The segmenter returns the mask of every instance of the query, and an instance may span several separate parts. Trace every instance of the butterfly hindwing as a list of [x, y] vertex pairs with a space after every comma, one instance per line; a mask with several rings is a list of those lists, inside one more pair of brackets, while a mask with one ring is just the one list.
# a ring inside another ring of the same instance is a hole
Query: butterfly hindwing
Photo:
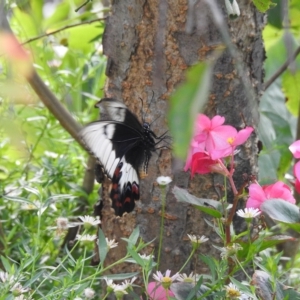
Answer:
[[151, 155], [151, 151], [155, 150], [154, 134], [147, 128], [142, 125], [134, 114], [130, 112], [124, 104], [114, 99], [104, 98], [96, 105], [106, 111], [108, 120], [94, 122], [86, 126], [80, 133], [81, 137], [94, 156], [98, 159], [105, 171], [112, 181], [112, 187], [110, 195], [112, 202], [112, 206], [115, 210], [116, 214], [120, 216], [125, 212], [130, 212], [134, 209], [135, 201], [139, 199], [140, 195], [139, 188], [139, 179], [138, 172], [139, 168], [144, 161], [148, 162]]

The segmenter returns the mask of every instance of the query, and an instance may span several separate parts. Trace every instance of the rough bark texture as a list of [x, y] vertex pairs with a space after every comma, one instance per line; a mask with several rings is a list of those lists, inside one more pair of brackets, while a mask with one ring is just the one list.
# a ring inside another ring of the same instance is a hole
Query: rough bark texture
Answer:
[[[158, 1], [131, 0], [113, 1], [111, 15], [107, 22], [103, 41], [104, 51], [108, 58], [106, 95], [121, 100], [142, 119], [141, 110], [147, 111], [146, 120], [154, 121], [151, 128], [158, 136], [167, 130], [166, 115], [169, 97], [179, 83], [183, 81], [186, 68], [200, 61], [209, 58], [215, 49], [225, 48], [219, 30], [214, 24], [211, 11], [203, 1], [199, 1], [194, 5], [185, 0], [164, 0]], [[148, 176], [141, 182], [141, 200], [137, 202], [135, 211], [120, 218], [116, 218], [111, 208], [108, 191], [110, 184], [105, 184], [102, 191], [104, 203], [102, 225], [105, 234], [111, 238], [115, 238], [122, 244], [121, 237], [127, 237], [138, 224], [143, 240], [147, 242], [159, 236], [161, 202], [160, 197], [160, 189], [155, 180], [158, 175], [173, 176], [173, 183], [168, 187], [164, 238], [160, 270], [172, 269], [175, 273], [183, 264], [191, 252], [191, 245], [188, 241], [187, 234], [204, 234], [210, 238], [210, 243], [202, 244], [201, 253], [219, 255], [219, 252], [211, 244], [220, 244], [220, 239], [203, 219], [207, 217], [189, 205], [178, 203], [170, 190], [173, 185], [188, 189], [194, 195], [206, 198], [220, 199], [223, 194], [222, 187], [223, 179], [217, 175], [197, 176], [191, 181], [188, 173], [172, 169], [172, 156], [170, 150], [161, 150], [158, 155], [153, 155], [149, 165]], [[247, 125], [256, 127], [258, 122], [257, 111], [259, 94], [262, 86], [264, 53], [261, 35], [263, 24], [263, 15], [257, 12], [249, 0], [241, 0], [239, 3], [242, 14], [237, 20], [228, 20], [223, 1], [217, 1], [227, 22], [231, 39], [239, 50], [233, 58], [226, 49], [215, 64], [212, 88], [205, 112], [210, 116], [217, 114], [225, 116], [227, 123], [241, 129]], [[235, 179], [239, 188], [243, 182], [243, 174], [256, 174], [257, 154], [255, 134], [251, 138], [237, 156]], [[235, 65], [237, 56], [244, 64], [243, 75], [244, 79], [254, 91], [252, 96], [247, 95]], [[205, 266], [192, 261], [184, 271], [189, 272], [196, 268], [198, 273], [208, 272]], [[125, 242], [122, 246], [111, 251], [110, 263], [125, 253]], [[134, 265], [115, 267], [114, 272], [127, 272], [134, 271]], [[150, 253], [157, 250], [158, 240], [157, 238], [145, 252]], [[143, 110], [140, 98], [143, 102]]]

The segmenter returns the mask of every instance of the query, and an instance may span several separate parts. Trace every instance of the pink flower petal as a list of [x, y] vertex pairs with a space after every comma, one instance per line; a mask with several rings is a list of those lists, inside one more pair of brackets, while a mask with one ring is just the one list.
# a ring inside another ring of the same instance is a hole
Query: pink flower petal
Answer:
[[300, 161], [298, 161], [294, 166], [294, 174], [296, 178], [296, 179], [300, 181]]
[[149, 295], [151, 300], [168, 300], [168, 295], [169, 297], [173, 297], [175, 296], [173, 292], [169, 290], [167, 291], [162, 287], [160, 283], [155, 282], [151, 282], [148, 284], [147, 291], [148, 295]]
[[266, 200], [266, 196], [262, 188], [259, 184], [254, 183], [249, 186], [249, 197], [246, 204], [246, 208], [259, 208], [262, 203]]
[[250, 185], [249, 190], [249, 197], [247, 201], [246, 206], [248, 208], [252, 207], [255, 208], [260, 208], [260, 205], [265, 201], [271, 199], [281, 199], [289, 202], [293, 204], [296, 202], [292, 194], [290, 189], [287, 185], [280, 181], [279, 181], [274, 184], [268, 185], [266, 185], [262, 187], [260, 185], [256, 184], [255, 183]]
[[247, 127], [244, 129], [240, 130], [237, 134], [233, 143], [233, 145], [238, 146], [236, 145], [240, 145], [246, 142], [246, 141], [249, 137], [253, 131], [254, 129], [251, 127]]
[[296, 191], [300, 194], [300, 181], [297, 179], [296, 178], [295, 187]]
[[299, 159], [300, 157], [300, 140], [298, 140], [296, 141], [289, 146], [289, 149], [292, 153], [295, 158]]
[[225, 118], [221, 116], [217, 115], [215, 116], [211, 119], [211, 129], [213, 129], [220, 126], [224, 124], [225, 120]]
[[263, 186], [263, 188], [267, 198], [270, 199], [275, 198], [279, 198], [287, 201], [293, 204], [297, 203], [296, 202], [292, 194], [289, 186], [284, 183], [280, 181], [279, 181], [274, 184], [266, 186]]

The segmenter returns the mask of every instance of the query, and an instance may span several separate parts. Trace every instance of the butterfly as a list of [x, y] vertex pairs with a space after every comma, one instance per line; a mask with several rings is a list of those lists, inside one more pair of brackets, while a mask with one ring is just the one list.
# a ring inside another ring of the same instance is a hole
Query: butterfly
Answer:
[[165, 133], [158, 137], [150, 128], [150, 124], [146, 122], [141, 123], [135, 115], [121, 102], [113, 98], [104, 98], [95, 105], [102, 109], [100, 113], [106, 113], [106, 120], [95, 121], [89, 124], [81, 130], [80, 137], [90, 151], [97, 159], [112, 182], [112, 186], [110, 196], [114, 210], [116, 215], [122, 216], [124, 212], [130, 213], [135, 208], [135, 200], [139, 200], [140, 196], [139, 179], [139, 171], [142, 166], [142, 172], [147, 173], [148, 165], [150, 159], [153, 152], [157, 151], [157, 145], [167, 137]]

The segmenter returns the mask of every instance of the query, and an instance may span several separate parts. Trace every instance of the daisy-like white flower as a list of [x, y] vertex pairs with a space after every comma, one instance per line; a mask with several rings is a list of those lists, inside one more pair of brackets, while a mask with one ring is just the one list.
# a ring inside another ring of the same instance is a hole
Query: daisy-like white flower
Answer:
[[74, 300], [81, 300], [83, 299], [79, 297], [75, 297]]
[[170, 183], [171, 181], [172, 183], [172, 181], [171, 177], [167, 176], [159, 176], [156, 180], [159, 185], [164, 186]]
[[76, 239], [80, 241], [81, 242], [86, 245], [93, 241], [97, 239], [97, 236], [95, 235], [91, 235], [87, 234], [85, 235], [81, 235], [77, 234]]
[[26, 296], [28, 297], [24, 296], [24, 294], [21, 294], [21, 295], [14, 298], [14, 300], [29, 300], [33, 299], [29, 296], [30, 297]]
[[80, 216], [79, 218], [82, 222], [85, 229], [89, 229], [90, 227], [95, 226], [101, 223], [101, 222], [98, 215], [96, 218], [91, 216]]
[[239, 216], [246, 219], [251, 219], [256, 217], [260, 215], [261, 213], [261, 212], [258, 208], [254, 208], [250, 207], [250, 208], [241, 209], [236, 212], [238, 216]]
[[186, 273], [180, 274], [178, 275], [177, 280], [178, 281], [182, 282], [197, 283], [199, 280], [201, 276], [198, 274], [191, 272], [189, 275], [185, 274]]
[[35, 201], [31, 203], [27, 203], [27, 202], [22, 204], [21, 207], [22, 210], [37, 210], [41, 208], [42, 207], [42, 203], [39, 201]]
[[172, 283], [173, 282], [178, 278], [179, 274], [177, 273], [170, 277], [171, 271], [172, 270], [167, 270], [165, 274], [165, 276], [159, 271], [156, 272], [156, 274], [153, 274], [153, 278], [157, 281], [160, 282], [165, 289], [168, 289]]
[[221, 248], [221, 258], [223, 259], [227, 259], [229, 257], [234, 257], [238, 251], [243, 249], [239, 244], [235, 243], [232, 243], [234, 244], [224, 247]]
[[108, 279], [107, 277], [103, 277], [103, 278], [106, 282], [107, 288], [107, 293], [110, 293], [114, 291], [114, 288], [116, 284], [114, 283], [112, 279]]
[[87, 299], [92, 299], [95, 295], [95, 291], [91, 288], [87, 288], [84, 290], [84, 294]]
[[133, 282], [138, 278], [135, 276], [130, 279], [132, 280], [126, 280], [123, 282], [122, 283], [123, 287], [124, 285], [125, 290], [130, 289], [132, 288]]
[[229, 285], [227, 285], [224, 287], [226, 291], [226, 294], [227, 298], [232, 299], [247, 299], [245, 298], [244, 298], [244, 294], [242, 294], [238, 288], [232, 283], [229, 283]]
[[150, 254], [151, 255], [141, 254], [138, 253], [139, 256], [144, 260], [145, 260], [149, 261], [150, 259], [153, 260], [154, 259], [154, 255]]
[[27, 288], [23, 288], [23, 286], [18, 282], [14, 284], [10, 290], [14, 296], [18, 296], [29, 291], [31, 289]]
[[118, 246], [118, 242], [115, 242], [115, 239], [110, 240], [107, 238], [106, 237], [106, 241], [108, 249], [110, 249], [114, 248]]
[[10, 276], [7, 272], [0, 271], [0, 279], [3, 283], [7, 282], [12, 283], [16, 280], [15, 279], [13, 275]]
[[126, 286], [117, 284], [115, 284], [113, 290], [114, 293], [117, 299], [123, 299], [123, 296], [129, 293], [126, 290]]
[[200, 236], [187, 234], [192, 243], [194, 249], [200, 248], [199, 247], [199, 246], [209, 240], [206, 236], [202, 235], [200, 238]]

